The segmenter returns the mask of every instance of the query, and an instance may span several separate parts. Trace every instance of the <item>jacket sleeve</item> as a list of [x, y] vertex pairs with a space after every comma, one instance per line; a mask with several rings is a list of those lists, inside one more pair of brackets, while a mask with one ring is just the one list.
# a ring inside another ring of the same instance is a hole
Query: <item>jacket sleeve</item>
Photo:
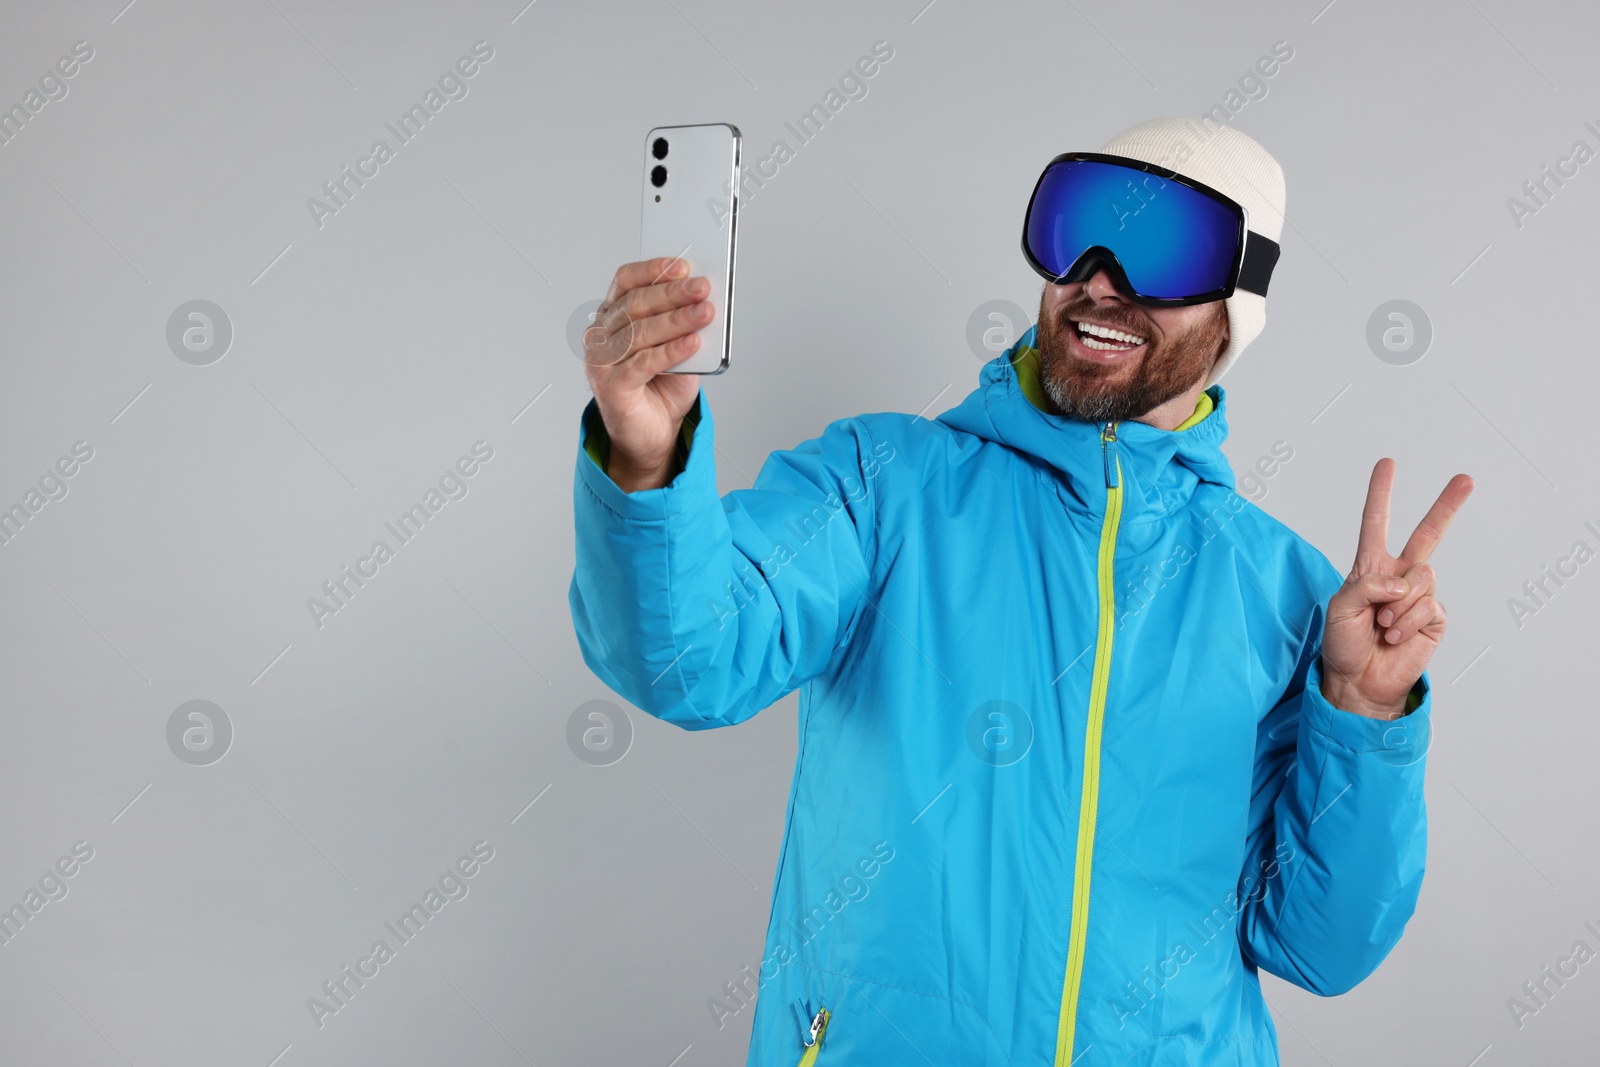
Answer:
[[1238, 890], [1242, 908], [1239, 935], [1245, 960], [1291, 983], [1323, 996], [1343, 994], [1371, 974], [1396, 944], [1414, 910], [1424, 875], [1426, 848], [1424, 767], [1431, 736], [1431, 684], [1425, 671], [1408, 699], [1409, 712], [1394, 720], [1373, 719], [1333, 707], [1321, 693], [1321, 638], [1325, 606], [1318, 606], [1295, 673], [1296, 683], [1259, 726], [1253, 787], [1248, 862]]
[[582, 658], [601, 680], [638, 708], [688, 730], [741, 723], [824, 670], [865, 609], [876, 500], [869, 490], [888, 446], [876, 446], [864, 421], [850, 418], [830, 424], [819, 438], [769, 456], [752, 487], [717, 497], [711, 413], [703, 391], [683, 469], [664, 487], [625, 494], [601, 468], [586, 443], [605, 429], [592, 399], [582, 416], [574, 493], [576, 564], [568, 599]]

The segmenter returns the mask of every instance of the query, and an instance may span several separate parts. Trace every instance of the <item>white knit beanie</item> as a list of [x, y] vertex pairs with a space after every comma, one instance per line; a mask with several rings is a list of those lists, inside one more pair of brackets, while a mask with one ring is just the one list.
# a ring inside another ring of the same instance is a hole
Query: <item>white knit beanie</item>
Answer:
[[[1285, 185], [1282, 167], [1259, 143], [1236, 129], [1218, 123], [1210, 118], [1171, 117], [1146, 120], [1115, 135], [1099, 151], [1129, 157], [1170, 169], [1213, 188], [1239, 202], [1248, 212], [1248, 229], [1276, 241], [1280, 240], [1285, 202]], [[1224, 302], [1229, 324], [1230, 341], [1213, 366], [1204, 387], [1209, 388], [1229, 369], [1245, 346], [1258, 336], [1266, 324], [1265, 297], [1238, 289]]]

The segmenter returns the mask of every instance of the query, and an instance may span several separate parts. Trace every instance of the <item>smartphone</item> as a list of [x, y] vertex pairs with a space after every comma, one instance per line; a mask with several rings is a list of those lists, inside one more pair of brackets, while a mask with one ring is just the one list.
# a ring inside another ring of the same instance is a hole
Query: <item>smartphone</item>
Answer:
[[741, 134], [737, 127], [726, 123], [656, 127], [649, 132], [645, 146], [640, 258], [679, 257], [690, 263], [690, 275], [708, 278], [714, 317], [698, 331], [702, 343], [695, 354], [668, 373], [719, 374], [729, 367], [734, 286], [739, 165]]

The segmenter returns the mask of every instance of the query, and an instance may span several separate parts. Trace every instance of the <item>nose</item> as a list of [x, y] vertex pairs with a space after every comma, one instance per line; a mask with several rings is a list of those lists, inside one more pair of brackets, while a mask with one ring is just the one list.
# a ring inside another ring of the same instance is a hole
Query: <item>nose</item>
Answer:
[[1084, 284], [1084, 292], [1097, 303], [1116, 302], [1127, 303], [1127, 298], [1116, 286], [1109, 274], [1104, 268], [1099, 268]]

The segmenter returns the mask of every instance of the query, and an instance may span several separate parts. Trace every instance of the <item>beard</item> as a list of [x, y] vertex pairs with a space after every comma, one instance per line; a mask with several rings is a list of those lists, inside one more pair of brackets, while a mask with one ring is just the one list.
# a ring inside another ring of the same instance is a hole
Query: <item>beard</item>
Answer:
[[1214, 359], [1219, 355], [1228, 317], [1220, 300], [1211, 316], [1179, 333], [1164, 333], [1159, 341], [1146, 340], [1146, 350], [1131, 373], [1121, 364], [1094, 364], [1075, 355], [1069, 348], [1068, 332], [1073, 330], [1071, 319], [1084, 319], [1151, 339], [1154, 332], [1149, 321], [1133, 305], [1098, 307], [1086, 295], [1060, 306], [1052, 317], [1046, 308], [1047, 289], [1041, 300], [1036, 339], [1041, 387], [1056, 407], [1056, 414], [1093, 422], [1126, 421], [1145, 414], [1187, 391], [1208, 372]]

